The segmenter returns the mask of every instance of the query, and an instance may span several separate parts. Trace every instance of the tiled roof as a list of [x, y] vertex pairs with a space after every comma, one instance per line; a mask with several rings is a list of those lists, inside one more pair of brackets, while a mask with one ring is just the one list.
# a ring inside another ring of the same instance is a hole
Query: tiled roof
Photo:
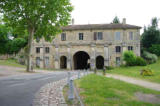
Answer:
[[101, 29], [142, 29], [140, 28], [142, 27], [133, 25], [125, 24], [87, 24], [85, 25], [70, 25], [63, 27], [62, 28], [63, 31], [72, 30], [86, 30]]

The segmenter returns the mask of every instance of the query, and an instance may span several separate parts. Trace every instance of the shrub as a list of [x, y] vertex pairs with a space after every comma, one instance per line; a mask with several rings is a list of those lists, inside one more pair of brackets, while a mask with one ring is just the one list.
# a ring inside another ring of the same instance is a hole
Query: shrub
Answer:
[[146, 76], [153, 76], [154, 74], [153, 75], [153, 70], [149, 69], [142, 69], [140, 73], [141, 75]]
[[136, 59], [136, 63], [134, 63], [138, 66], [146, 66], [147, 64], [147, 63], [143, 58], [138, 56]]
[[131, 51], [125, 51], [123, 54], [123, 59], [126, 63], [127, 66], [135, 66], [136, 64], [136, 55]]
[[147, 63], [151, 64], [156, 62], [158, 59], [158, 57], [154, 54], [150, 53], [146, 51], [144, 51], [142, 55], [142, 56], [147, 62]]
[[106, 68], [105, 66], [106, 70], [111, 70], [115, 68], [111, 66], [106, 66]]
[[149, 49], [150, 52], [157, 55], [158, 56], [160, 56], [160, 44], [156, 44], [152, 45]]

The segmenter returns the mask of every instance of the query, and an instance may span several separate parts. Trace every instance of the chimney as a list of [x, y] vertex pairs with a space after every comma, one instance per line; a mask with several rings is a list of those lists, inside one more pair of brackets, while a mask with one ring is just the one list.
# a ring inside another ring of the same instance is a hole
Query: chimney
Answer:
[[122, 24], [126, 24], [126, 18], [123, 18]]
[[72, 25], [74, 25], [74, 18], [72, 18]]

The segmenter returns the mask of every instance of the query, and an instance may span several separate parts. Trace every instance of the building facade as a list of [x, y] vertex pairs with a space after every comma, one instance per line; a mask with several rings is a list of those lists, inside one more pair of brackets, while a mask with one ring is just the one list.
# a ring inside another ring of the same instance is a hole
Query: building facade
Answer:
[[98, 68], [96, 69], [101, 69], [105, 66], [119, 66], [122, 62], [122, 56], [123, 52], [127, 50], [131, 50], [138, 56], [140, 56], [140, 28], [142, 27], [127, 24], [124, 22], [120, 24], [99, 24], [77, 25], [70, 25], [62, 28], [62, 33], [56, 36], [54, 40], [51, 42], [46, 42], [46, 41], [42, 39], [37, 43], [35, 40], [33, 43], [33, 60], [34, 66], [37, 66], [41, 68], [67, 69], [69, 70], [74, 69], [80, 69], [89, 68], [93, 69]]

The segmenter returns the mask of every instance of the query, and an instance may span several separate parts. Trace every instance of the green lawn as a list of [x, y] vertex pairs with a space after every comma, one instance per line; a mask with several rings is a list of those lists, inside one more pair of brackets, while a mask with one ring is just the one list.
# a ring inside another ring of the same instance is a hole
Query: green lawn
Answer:
[[79, 88], [80, 92], [81, 98], [83, 98], [83, 103], [84, 101], [85, 106], [122, 106], [159, 106], [158, 104], [153, 104], [140, 101], [133, 95], [137, 92], [139, 92], [147, 94], [155, 94], [159, 95], [160, 93], [160, 92], [152, 90], [135, 85], [120, 81], [121, 80], [116, 80], [111, 78], [107, 78], [103, 76], [99, 76], [94, 74], [92, 74], [75, 81], [76, 86]]
[[9, 66], [18, 67], [22, 67], [22, 68], [26, 66], [24, 65], [22, 65], [16, 62], [17, 61], [13, 59], [9, 59], [7, 60], [0, 60], [0, 65]]
[[[145, 66], [141, 66], [129, 67], [122, 67], [116, 68], [112, 70], [108, 70], [107, 73], [118, 74], [127, 76], [134, 77], [150, 81], [160, 83], [160, 57], [159, 59], [156, 63], [143, 67]], [[153, 70], [154, 72], [154, 76], [141, 76], [140, 74], [140, 70], [146, 67], [147, 67]]]

